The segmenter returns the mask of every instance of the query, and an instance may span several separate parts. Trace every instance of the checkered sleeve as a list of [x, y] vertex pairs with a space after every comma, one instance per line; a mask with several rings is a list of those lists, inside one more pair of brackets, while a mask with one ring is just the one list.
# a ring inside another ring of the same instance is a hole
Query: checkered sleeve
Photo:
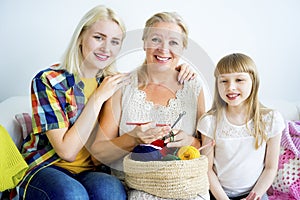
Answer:
[[69, 121], [66, 115], [64, 110], [61, 106], [57, 93], [56, 89], [52, 86], [50, 82], [47, 78], [47, 72], [43, 72], [45, 73], [40, 76], [36, 77], [32, 80], [31, 90], [32, 110], [32, 117], [33, 133], [39, 133], [44, 132], [48, 130], [62, 128], [69, 126]]

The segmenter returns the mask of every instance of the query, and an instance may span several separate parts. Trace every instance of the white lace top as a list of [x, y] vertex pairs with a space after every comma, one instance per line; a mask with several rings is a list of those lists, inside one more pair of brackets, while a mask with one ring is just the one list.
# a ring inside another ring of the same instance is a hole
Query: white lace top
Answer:
[[[232, 124], [228, 121], [224, 111], [216, 129], [216, 133], [214, 133], [216, 116], [208, 115], [198, 122], [197, 129], [204, 135], [210, 138], [214, 138], [216, 143], [215, 147], [214, 170], [224, 190], [229, 197], [233, 197], [241, 195], [250, 191], [256, 182], [263, 170], [264, 166], [264, 160], [266, 148], [266, 141], [256, 151], [254, 146], [255, 140], [253, 136], [249, 132], [245, 124], [240, 126]], [[275, 111], [267, 114], [262, 118], [267, 124], [266, 130], [268, 139], [281, 133], [285, 126], [284, 120], [279, 112]], [[249, 128], [253, 130], [253, 122], [251, 119], [247, 124]]]
[[155, 121], [156, 123], [160, 123], [173, 124], [178, 117], [181, 112], [185, 111], [186, 113], [183, 117], [177, 124], [174, 128], [183, 130], [187, 133], [191, 135], [195, 134], [197, 119], [197, 105], [199, 93], [202, 86], [199, 80], [186, 81], [182, 89], [178, 90], [176, 93], [176, 98], [169, 99], [168, 106], [158, 105], [146, 100], [146, 93], [143, 91], [138, 89], [138, 81], [136, 73], [133, 76], [132, 84], [124, 88], [122, 99], [122, 113], [120, 125], [120, 135], [127, 132], [132, 130], [136, 126], [130, 126], [126, 125], [126, 122], [144, 122]]
[[[197, 108], [198, 98], [202, 85], [199, 79], [195, 79], [190, 81], [185, 81], [183, 88], [176, 92], [176, 98], [170, 99], [167, 106], [160, 105], [156, 105], [152, 102], [146, 100], [146, 93], [143, 91], [138, 89], [138, 80], [137, 75], [135, 72], [132, 77], [132, 81], [130, 85], [126, 86], [123, 90], [122, 101], [122, 112], [120, 124], [119, 129], [119, 135], [121, 135], [132, 130], [136, 126], [132, 125], [126, 125], [126, 122], [144, 122], [155, 121], [156, 123], [160, 123], [173, 124], [178, 117], [181, 112], [185, 111], [186, 113], [177, 124], [173, 129], [179, 129], [184, 131], [190, 135], [194, 135], [196, 131], [197, 115]], [[123, 169], [120, 160], [117, 165], [116, 162], [112, 167], [119, 170]]]

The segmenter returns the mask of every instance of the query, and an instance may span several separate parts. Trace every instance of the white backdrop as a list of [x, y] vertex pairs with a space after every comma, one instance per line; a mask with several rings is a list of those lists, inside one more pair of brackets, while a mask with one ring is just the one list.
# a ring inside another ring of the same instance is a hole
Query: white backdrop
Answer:
[[[232, 0], [213, 0], [209, 1], [201, 0], [147, 0], [104, 0], [100, 1], [74, 0], [28, 0], [24, 1], [12, 0], [1, 0], [0, 5], [0, 52], [1, 60], [0, 65], [1, 73], [0, 102], [8, 97], [16, 95], [29, 95], [30, 82], [35, 73], [54, 63], [58, 62], [66, 47], [77, 24], [83, 15], [95, 5], [104, 4], [116, 11], [124, 21], [129, 32], [142, 29], [146, 20], [156, 12], [165, 11], [176, 11], [182, 16], [188, 25], [190, 32], [190, 40], [193, 47], [192, 51], [193, 57], [189, 58], [187, 53], [188, 61], [192, 61], [202, 73], [208, 82], [209, 87], [212, 87], [212, 71], [214, 66], [220, 58], [229, 53], [238, 52], [244, 53], [252, 57], [258, 66], [261, 79], [260, 95], [262, 99], [281, 99], [295, 101], [300, 101], [300, 62], [299, 58], [300, 40], [300, 0], [264, 0], [250, 0], [246, 1]], [[129, 54], [125, 60], [123, 55], [118, 64], [120, 71], [129, 71], [138, 65], [143, 58], [142, 51], [138, 50], [133, 54]], [[128, 54], [131, 39], [124, 44], [122, 55]], [[135, 38], [137, 44], [142, 44], [140, 36]]]

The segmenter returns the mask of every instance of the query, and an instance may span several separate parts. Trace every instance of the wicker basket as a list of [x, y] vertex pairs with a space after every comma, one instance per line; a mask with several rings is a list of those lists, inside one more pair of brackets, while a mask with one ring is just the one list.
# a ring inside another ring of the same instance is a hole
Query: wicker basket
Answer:
[[144, 191], [151, 194], [164, 198], [179, 198], [184, 199], [196, 197], [198, 194], [203, 195], [207, 194], [209, 189], [208, 176], [207, 177], [208, 166], [208, 162], [207, 157], [203, 155], [199, 158], [191, 160], [183, 160], [161, 161], [150, 161], [146, 162], [136, 161], [130, 159], [130, 154], [124, 158], [124, 163], [125, 181], [127, 185], [131, 188]]

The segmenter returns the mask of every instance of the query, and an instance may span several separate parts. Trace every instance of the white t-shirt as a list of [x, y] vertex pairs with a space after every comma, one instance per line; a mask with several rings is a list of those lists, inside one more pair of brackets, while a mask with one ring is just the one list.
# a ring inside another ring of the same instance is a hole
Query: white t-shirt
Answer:
[[[264, 169], [264, 159], [266, 151], [266, 141], [256, 150], [254, 145], [255, 143], [255, 138], [251, 135], [249, 133], [245, 124], [240, 126], [232, 124], [228, 121], [224, 111], [216, 129], [216, 133], [214, 134], [216, 117], [211, 115], [206, 116], [198, 122], [197, 129], [204, 135], [215, 140], [216, 144], [214, 148], [215, 153], [214, 162], [214, 170], [224, 190], [229, 197], [235, 197], [250, 192]], [[276, 111], [273, 111], [263, 116], [263, 120], [267, 123], [266, 130], [268, 139], [273, 137], [281, 133], [285, 126], [284, 121], [280, 113]], [[253, 122], [251, 119], [247, 124], [250, 129], [253, 130]]]

